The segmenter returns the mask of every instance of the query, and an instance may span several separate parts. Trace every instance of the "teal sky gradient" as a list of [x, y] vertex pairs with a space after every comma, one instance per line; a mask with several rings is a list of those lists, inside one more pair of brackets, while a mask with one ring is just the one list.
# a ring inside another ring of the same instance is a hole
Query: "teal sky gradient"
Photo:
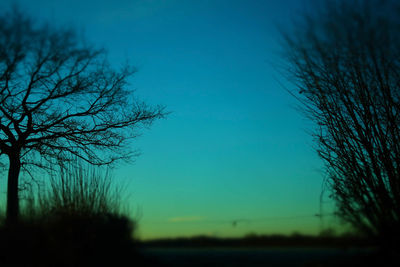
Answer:
[[[308, 133], [313, 127], [296, 109], [296, 102], [283, 87], [293, 88], [281, 73], [283, 63], [277, 26], [287, 26], [293, 17], [305, 9], [312, 9], [311, 1], [289, 0], [251, 1], [239, 0], [194, 1], [174, 0], [159, 1], [81, 0], [18, 0], [2, 0], [0, 8], [9, 7], [11, 3], [19, 3], [20, 8], [36, 18], [60, 25], [71, 25], [82, 31], [90, 42], [108, 49], [110, 62], [117, 67], [127, 61], [139, 69], [130, 83], [138, 97], [150, 103], [165, 105], [172, 113], [164, 120], [158, 121], [134, 143], [141, 153], [133, 165], [120, 165], [114, 172], [114, 178], [125, 184], [129, 197], [129, 206], [140, 213], [139, 237], [150, 238], [207, 234], [219, 236], [239, 236], [249, 233], [290, 233], [294, 231], [317, 233], [320, 229], [320, 220], [313, 215], [319, 212], [319, 201], [323, 177], [323, 166], [313, 149], [312, 138]], [[242, 219], [234, 228], [231, 221]]]

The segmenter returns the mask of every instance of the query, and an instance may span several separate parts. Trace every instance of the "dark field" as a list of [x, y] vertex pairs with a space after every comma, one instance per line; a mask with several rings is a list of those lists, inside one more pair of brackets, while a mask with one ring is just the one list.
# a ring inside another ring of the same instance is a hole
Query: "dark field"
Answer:
[[189, 238], [165, 239], [142, 242], [131, 239], [129, 233], [129, 227], [122, 218], [108, 218], [106, 222], [102, 220], [85, 224], [88, 220], [71, 221], [53, 224], [48, 224], [46, 228], [29, 226], [21, 227], [13, 229], [5, 228], [0, 231], [1, 245], [0, 256], [0, 266], [63, 266], [67, 267], [90, 266], [103, 266], [107, 267], [130, 266], [164, 267], [205, 266], [231, 267], [240, 266], [356, 266], [398, 266], [391, 263], [391, 259], [380, 254], [364, 240], [364, 245], [360, 244], [361, 239], [332, 237], [326, 238], [307, 236], [286, 237], [282, 236], [268, 236], [245, 238], [228, 238], [224, 239], [203, 237]]
[[227, 266], [326, 266], [389, 266], [385, 264], [378, 264], [374, 259], [374, 251], [366, 248], [356, 249], [316, 248], [240, 248], [146, 248], [141, 251], [146, 260], [147, 266], [174, 266], [178, 267], [189, 266], [216, 266], [220, 267]]
[[391, 266], [389, 258], [381, 255], [371, 241], [355, 236], [309, 236], [300, 234], [289, 236], [278, 235], [262, 236], [250, 236], [242, 238], [218, 238], [199, 236], [201, 237], [185, 238], [163, 239], [142, 242], [137, 248], [146, 266], [174, 266], [178, 267], [189, 266], [216, 266], [220, 267], [229, 266], [323, 266]]

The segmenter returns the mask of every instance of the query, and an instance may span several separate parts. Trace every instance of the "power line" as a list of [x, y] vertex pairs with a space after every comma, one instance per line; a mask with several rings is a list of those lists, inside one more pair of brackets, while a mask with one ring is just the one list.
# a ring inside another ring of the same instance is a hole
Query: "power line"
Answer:
[[293, 220], [309, 218], [313, 218], [320, 219], [326, 216], [335, 216], [337, 213], [325, 213], [323, 214], [318, 213], [314, 214], [297, 215], [289, 216], [273, 216], [254, 218], [248, 219], [250, 218], [239, 218], [222, 220], [202, 219], [193, 220], [171, 221], [147, 221], [147, 223], [164, 224], [229, 224], [236, 228], [239, 224], [248, 223], [246, 224], [255, 223], [259, 223], [280, 220]]

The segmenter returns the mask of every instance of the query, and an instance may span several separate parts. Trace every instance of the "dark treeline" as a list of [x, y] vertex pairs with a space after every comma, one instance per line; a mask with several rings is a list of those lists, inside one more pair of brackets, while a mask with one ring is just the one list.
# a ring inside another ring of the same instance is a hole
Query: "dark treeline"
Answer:
[[271, 235], [252, 235], [254, 234], [239, 238], [223, 238], [203, 236], [171, 238], [149, 240], [140, 242], [140, 245], [147, 248], [160, 247], [166, 248], [170, 247], [179, 248], [199, 248], [222, 247], [236, 247], [240, 248], [261, 247], [296, 247], [339, 248], [353, 248], [358, 247], [365, 248], [369, 247], [373, 248], [375, 246], [374, 242], [363, 237], [351, 234], [347, 234], [339, 236], [319, 236], [298, 234], [288, 235], [279, 235], [275, 234]]

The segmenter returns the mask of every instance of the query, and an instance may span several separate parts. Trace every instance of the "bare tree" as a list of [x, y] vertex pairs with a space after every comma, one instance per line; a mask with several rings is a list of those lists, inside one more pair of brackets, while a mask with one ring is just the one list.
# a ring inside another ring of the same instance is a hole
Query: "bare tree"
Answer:
[[295, 95], [300, 100], [307, 115], [316, 122], [315, 139], [318, 145], [318, 153], [325, 162], [329, 176], [329, 181], [341, 218], [366, 234], [379, 238], [389, 244], [399, 241], [400, 231], [400, 16], [398, 7], [394, 1], [326, 1], [319, 11], [310, 14], [289, 33], [285, 33], [286, 51], [289, 61], [289, 71], [299, 90]]
[[154, 119], [161, 118], [165, 114], [162, 107], [150, 107], [136, 99], [128, 86], [128, 80], [135, 70], [128, 66], [116, 71], [107, 63], [105, 51], [93, 48], [80, 39], [74, 31], [56, 28], [49, 25], [35, 25], [33, 21], [15, 10], [13, 13], [0, 16], [0, 153], [9, 159], [7, 194], [7, 206], [6, 217], [8, 222], [17, 221], [19, 212], [18, 197], [18, 183], [21, 169], [31, 166], [44, 167], [53, 161], [67, 161], [71, 154], [93, 164], [100, 165], [109, 164], [120, 159], [127, 159], [131, 157], [130, 140], [136, 136], [138, 127], [149, 125]]

